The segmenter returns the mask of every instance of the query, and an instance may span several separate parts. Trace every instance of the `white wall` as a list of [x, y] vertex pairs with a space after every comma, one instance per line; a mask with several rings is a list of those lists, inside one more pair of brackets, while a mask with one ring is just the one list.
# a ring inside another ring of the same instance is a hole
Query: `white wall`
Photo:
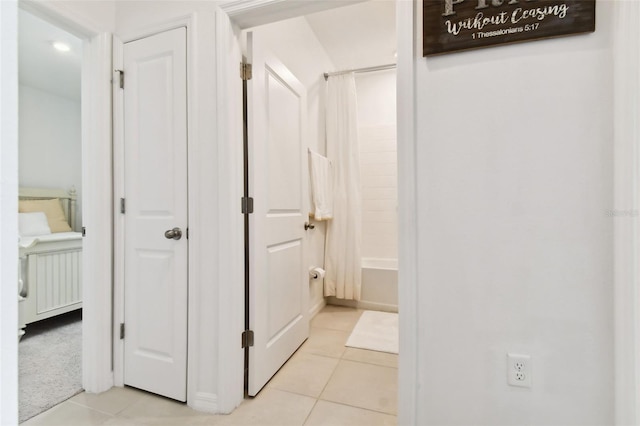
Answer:
[[398, 259], [397, 187], [397, 148], [396, 125], [396, 70], [386, 71], [355, 74], [358, 109], [358, 121], [361, 183], [362, 187], [362, 258], [383, 258]]
[[[527, 424], [600, 425], [613, 423], [612, 220], [604, 214], [612, 204], [612, 150], [613, 128], [612, 103], [612, 2], [598, 1], [596, 33], [491, 48], [427, 58], [416, 58], [417, 181], [418, 249], [418, 355], [417, 424], [431, 425], [456, 424]], [[510, 351], [532, 355], [532, 389], [513, 388], [506, 385], [506, 353]]]
[[[308, 118], [308, 138], [309, 148], [326, 156], [325, 129], [324, 117], [325, 109], [325, 94], [326, 84], [322, 73], [332, 70], [334, 66], [305, 19], [301, 17], [254, 28], [254, 37], [259, 37], [278, 58], [282, 61], [303, 84], [307, 88]], [[324, 244], [326, 227], [324, 222], [316, 222], [316, 228], [308, 233], [308, 265], [324, 266]], [[323, 305], [323, 283], [319, 280], [310, 280], [310, 310], [316, 310]]]
[[18, 84], [17, 63], [17, 1], [1, 1], [0, 6], [0, 78], [0, 232], [3, 236], [0, 243], [0, 378], [0, 424], [7, 425], [18, 424], [18, 366], [17, 351], [18, 304], [16, 293], [18, 249], [16, 243], [18, 237], [17, 226], [17, 198], [18, 176], [17, 166], [18, 154], [18, 97], [17, 88]]
[[359, 127], [383, 126], [396, 125], [396, 80], [397, 72], [393, 69], [380, 71], [359, 73], [354, 73], [356, 84], [358, 109], [357, 110]]
[[81, 112], [80, 102], [24, 85], [19, 85], [19, 186], [59, 188], [69, 189], [73, 186], [78, 190], [77, 231], [81, 228]]

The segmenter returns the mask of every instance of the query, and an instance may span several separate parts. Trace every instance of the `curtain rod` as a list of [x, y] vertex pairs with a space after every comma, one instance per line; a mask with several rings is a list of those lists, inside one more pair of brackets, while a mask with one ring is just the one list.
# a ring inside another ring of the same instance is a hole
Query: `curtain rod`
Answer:
[[368, 67], [341, 71], [334, 72], [324, 73], [325, 80], [332, 76], [340, 75], [349, 73], [353, 72], [356, 73], [369, 72], [385, 70], [392, 69], [396, 68], [396, 64], [387, 64], [385, 65]]

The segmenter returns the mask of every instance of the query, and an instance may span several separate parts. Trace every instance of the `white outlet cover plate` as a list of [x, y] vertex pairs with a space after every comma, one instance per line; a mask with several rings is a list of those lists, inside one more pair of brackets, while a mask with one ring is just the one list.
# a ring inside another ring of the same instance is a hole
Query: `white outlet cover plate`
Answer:
[[527, 355], [511, 353], [507, 353], [507, 383], [511, 386], [531, 388], [532, 384], [532, 365], [531, 356]]

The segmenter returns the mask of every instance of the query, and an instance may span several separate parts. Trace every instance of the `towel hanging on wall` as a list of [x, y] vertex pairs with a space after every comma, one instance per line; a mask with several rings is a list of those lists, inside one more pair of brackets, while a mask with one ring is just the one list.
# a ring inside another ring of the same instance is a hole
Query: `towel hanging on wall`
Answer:
[[325, 157], [308, 149], [309, 157], [309, 168], [311, 181], [312, 211], [315, 220], [325, 220], [333, 218], [333, 179], [331, 162]]

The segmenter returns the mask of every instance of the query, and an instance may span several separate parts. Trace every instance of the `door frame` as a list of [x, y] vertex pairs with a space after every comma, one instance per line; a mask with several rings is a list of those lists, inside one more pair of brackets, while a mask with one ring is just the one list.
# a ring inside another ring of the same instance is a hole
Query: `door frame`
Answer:
[[[83, 221], [89, 233], [83, 244], [83, 268], [94, 271], [95, 277], [88, 286], [87, 273], [82, 283], [85, 318], [83, 322], [83, 388], [90, 392], [101, 392], [112, 387], [111, 360], [110, 346], [111, 324], [111, 196], [111, 185], [110, 180], [100, 179], [111, 174], [111, 103], [109, 86], [105, 83], [110, 73], [111, 36], [107, 30], [81, 16], [64, 4], [22, 0], [4, 2], [0, 7], [3, 41], [14, 41], [13, 45], [3, 43], [1, 64], [3, 80], [2, 113], [2, 158], [17, 160], [18, 145], [17, 124], [18, 86], [17, 65], [17, 9], [21, 8], [83, 39], [81, 106], [82, 145]], [[0, 423], [17, 424], [17, 338], [17, 298], [7, 285], [7, 293], [2, 292], [0, 311], [4, 312], [0, 330], [2, 371], [5, 378], [0, 385]], [[17, 161], [10, 167], [1, 167], [2, 187], [2, 208], [0, 212], [3, 234], [8, 242], [17, 240], [17, 231], [13, 224], [17, 223]], [[11, 260], [2, 262], [2, 283], [18, 280], [14, 266], [17, 260], [17, 250], [12, 245], [11, 249], [3, 249], [3, 259]]]
[[[114, 162], [113, 173], [114, 187], [113, 191], [114, 239], [114, 254], [113, 331], [113, 363], [114, 385], [124, 387], [124, 343], [119, 334], [119, 324], [124, 322], [124, 269], [125, 253], [124, 248], [125, 236], [124, 215], [120, 213], [120, 204], [115, 201], [125, 197], [124, 154], [124, 93], [119, 87], [119, 76], [115, 70], [123, 69], [124, 43], [147, 37], [178, 28], [186, 27], [187, 85], [187, 143], [188, 219], [189, 227], [197, 224], [197, 207], [195, 203], [198, 187], [196, 161], [191, 142], [195, 137], [197, 125], [193, 111], [197, 111], [198, 80], [195, 71], [195, 41], [193, 35], [195, 31], [195, 14], [189, 14], [180, 17], [115, 36], [113, 43], [113, 83], [112, 87], [114, 131], [113, 140], [113, 154]], [[197, 232], [192, 232], [187, 240], [188, 248], [188, 324], [195, 324], [197, 320], [197, 286], [191, 284], [199, 282], [197, 265], [202, 261], [200, 251], [191, 249], [198, 241]], [[198, 404], [193, 402], [199, 399], [194, 385], [196, 381], [195, 372], [196, 356], [199, 351], [200, 343], [195, 334], [195, 327], [188, 326], [187, 335], [187, 400], [190, 405], [206, 411], [213, 411], [206, 398]]]
[[[18, 256], [18, 248], [10, 241], [17, 241], [18, 203], [18, 73], [16, 65], [18, 60], [17, 41], [18, 34], [17, 21], [18, 7], [16, 2], [0, 2], [0, 36], [3, 42], [0, 46], [0, 215], [0, 229], [7, 242], [0, 242], [1, 261], [0, 266], [0, 283], [17, 282], [18, 277], [16, 267]], [[0, 424], [18, 424], [18, 345], [17, 333], [18, 327], [18, 300], [15, 294], [15, 286], [3, 285], [0, 288], [0, 342], [0, 374], [3, 378], [0, 382]], [[9, 258], [11, 262], [4, 261]]]
[[111, 327], [111, 305], [103, 302], [111, 299], [111, 257], [112, 253], [111, 198], [111, 188], [111, 182], [101, 177], [111, 175], [111, 105], [109, 84], [111, 61], [111, 34], [96, 24], [79, 15], [65, 4], [23, 0], [18, 2], [19, 7], [81, 38], [83, 43], [81, 99], [82, 176], [83, 190], [83, 225], [88, 232], [83, 241], [83, 271], [93, 271], [93, 274], [84, 273], [82, 283], [83, 301], [82, 350], [83, 372], [83, 388], [89, 392], [103, 392], [112, 386], [110, 341]]
[[[397, 77], [398, 138], [399, 236], [399, 308], [403, 313], [400, 317], [400, 342], [402, 349], [399, 361], [399, 424], [415, 424], [417, 382], [414, 373], [417, 364], [417, 308], [415, 295], [417, 291], [417, 239], [415, 231], [417, 224], [415, 208], [417, 197], [416, 191], [415, 136], [415, 67], [414, 58], [418, 56], [417, 9], [415, 1], [397, 1], [398, 56]], [[217, 35], [216, 46], [219, 63], [215, 81], [218, 87], [240, 84], [238, 74], [231, 71], [238, 66], [230, 63], [225, 49], [232, 41], [229, 36], [232, 25], [242, 29], [295, 17], [318, 11], [348, 5], [341, 2], [338, 6], [322, 0], [306, 2], [306, 6], [286, 9], [281, 0], [236, 0], [220, 5], [221, 11], [217, 17]], [[221, 318], [234, 318], [219, 329], [220, 355], [218, 389], [235, 389], [243, 374], [243, 364], [237, 362], [237, 340], [243, 328], [244, 293], [242, 288], [229, 284], [233, 280], [222, 280], [220, 284], [220, 297], [226, 305], [220, 305]], [[242, 246], [242, 228], [230, 227], [219, 236], [234, 244], [240, 244], [236, 249], [221, 253], [221, 265], [234, 263], [239, 261], [235, 255]], [[219, 392], [218, 403], [221, 412], [231, 412], [242, 400], [242, 392]], [[229, 176], [242, 176], [242, 167], [236, 151], [231, 147], [220, 155], [227, 155]], [[219, 123], [226, 123], [227, 117], [221, 113], [235, 101], [223, 90], [217, 98]], [[224, 128], [219, 143], [230, 141], [237, 146], [241, 144], [241, 136], [234, 127]], [[228, 201], [236, 205], [241, 193], [234, 193]], [[234, 330], [228, 333], [231, 326]]]

